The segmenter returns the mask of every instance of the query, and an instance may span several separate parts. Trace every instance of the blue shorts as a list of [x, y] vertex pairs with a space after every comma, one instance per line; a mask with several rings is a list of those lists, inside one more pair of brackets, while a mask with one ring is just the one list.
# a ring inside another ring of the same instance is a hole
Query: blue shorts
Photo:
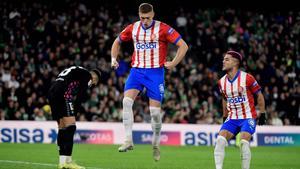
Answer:
[[148, 97], [157, 101], [162, 102], [164, 95], [164, 68], [162, 67], [160, 68], [131, 68], [130, 73], [126, 81], [124, 91], [131, 89], [136, 89], [140, 91], [141, 91], [145, 88], [146, 88], [146, 92]]
[[235, 135], [236, 135], [240, 132], [247, 132], [251, 134], [251, 135], [254, 134], [256, 127], [256, 120], [251, 118], [247, 119], [227, 119], [222, 126], [220, 130], [226, 130], [230, 132]]

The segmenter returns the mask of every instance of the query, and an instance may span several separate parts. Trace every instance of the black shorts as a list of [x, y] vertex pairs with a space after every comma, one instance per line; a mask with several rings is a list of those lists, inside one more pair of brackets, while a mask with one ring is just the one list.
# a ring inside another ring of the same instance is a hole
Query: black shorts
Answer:
[[64, 117], [76, 116], [76, 113], [74, 112], [73, 103], [70, 101], [65, 100], [64, 95], [65, 90], [64, 83], [65, 82], [57, 81], [51, 85], [48, 95], [48, 98], [51, 109], [52, 115], [53, 120], [58, 120]]

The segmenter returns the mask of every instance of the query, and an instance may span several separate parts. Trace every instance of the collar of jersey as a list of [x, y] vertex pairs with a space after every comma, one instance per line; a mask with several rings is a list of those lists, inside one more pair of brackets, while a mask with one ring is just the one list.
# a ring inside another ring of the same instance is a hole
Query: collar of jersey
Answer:
[[230, 83], [233, 83], [238, 77], [240, 73], [240, 70], [238, 70], [236, 74], [232, 80], [229, 79], [227, 75], [227, 78]]
[[141, 23], [143, 29], [146, 30], [150, 28], [154, 25], [155, 21], [156, 20], [153, 20], [150, 26], [146, 28], [146, 26], [145, 28], [143, 23]]

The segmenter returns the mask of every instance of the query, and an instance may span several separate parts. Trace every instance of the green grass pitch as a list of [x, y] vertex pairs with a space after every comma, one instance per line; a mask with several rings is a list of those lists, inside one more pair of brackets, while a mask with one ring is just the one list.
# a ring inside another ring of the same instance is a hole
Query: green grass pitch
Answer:
[[[161, 160], [158, 162], [154, 162], [152, 158], [152, 147], [149, 145], [135, 145], [134, 150], [124, 153], [120, 153], [117, 151], [118, 145], [98, 145], [76, 144], [75, 143], [73, 151], [73, 159], [79, 164], [91, 169], [214, 169], [213, 151], [213, 147], [198, 146], [185, 146], [181, 147], [165, 146], [161, 146]], [[45, 169], [56, 168], [58, 160], [57, 149], [56, 145], [52, 144], [12, 144], [0, 143], [0, 169]], [[252, 149], [252, 154], [251, 169], [300, 169], [300, 147], [256, 147]], [[226, 147], [226, 156], [224, 162], [224, 169], [241, 169], [239, 149], [235, 147]]]

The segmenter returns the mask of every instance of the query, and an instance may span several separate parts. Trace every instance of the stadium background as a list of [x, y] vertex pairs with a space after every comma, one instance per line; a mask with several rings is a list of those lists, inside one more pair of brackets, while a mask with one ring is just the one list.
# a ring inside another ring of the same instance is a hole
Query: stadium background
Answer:
[[[121, 30], [131, 22], [137, 20], [137, 7], [140, 1], [41, 1], [30, 0], [25, 2], [13, 1], [1, 1], [0, 50], [0, 120], [51, 120], [50, 110], [45, 97], [51, 83], [59, 71], [71, 65], [81, 65], [88, 68], [99, 67], [104, 73], [103, 82], [91, 91], [90, 95], [85, 98], [85, 103], [78, 117], [78, 121], [96, 121], [121, 122], [121, 102], [123, 95], [123, 86], [127, 76], [132, 48], [130, 43], [123, 45], [123, 49], [120, 59], [120, 68], [116, 71], [110, 70], [110, 50], [112, 42]], [[255, 8], [239, 4], [225, 3], [202, 2], [200, 7], [179, 1], [169, 2], [152, 1], [155, 7], [156, 19], [161, 20], [169, 24], [179, 31], [190, 47], [189, 51], [183, 62], [171, 71], [166, 71], [166, 91], [163, 105], [164, 123], [178, 123], [221, 124], [221, 117], [220, 98], [216, 85], [217, 79], [224, 75], [221, 71], [222, 57], [225, 51], [229, 49], [234, 49], [242, 53], [245, 57], [243, 64], [245, 70], [253, 74], [262, 87], [266, 102], [267, 112], [269, 113], [268, 124], [275, 125], [300, 125], [300, 89], [299, 80], [300, 60], [299, 47], [300, 15], [299, 10], [279, 10], [275, 7], [265, 11], [262, 6]], [[136, 122], [149, 122], [150, 118], [145, 97], [142, 93], [135, 104], [134, 113]], [[175, 55], [174, 46], [170, 46], [169, 58]]]
[[[241, 52], [245, 57], [243, 64], [245, 70], [253, 74], [262, 87], [268, 114], [268, 126], [258, 126], [252, 141], [253, 150], [252, 169], [295, 169], [300, 167], [299, 156], [300, 134], [300, 87], [299, 83], [300, 57], [299, 51], [300, 29], [300, 9], [289, 1], [268, 3], [264, 4], [258, 1], [188, 1], [150, 1], [154, 6], [157, 20], [164, 21], [176, 29], [188, 43], [190, 48], [183, 62], [171, 71], [166, 71], [166, 92], [163, 106], [164, 120], [162, 139], [162, 160], [158, 164], [152, 163], [150, 145], [135, 145], [135, 150], [131, 153], [124, 155], [117, 152], [117, 145], [106, 144], [120, 144], [124, 135], [121, 120], [121, 102], [123, 95], [123, 86], [127, 76], [132, 48], [131, 44], [123, 44], [120, 59], [121, 67], [116, 72], [110, 69], [110, 50], [113, 40], [126, 25], [137, 19], [137, 7], [143, 1], [99, 0], [60, 0], [48, 1], [44, 0], [10, 1], [0, 1], [0, 143], [0, 169], [39, 168], [55, 168], [57, 163], [57, 155], [55, 143], [57, 135], [57, 127], [55, 122], [51, 121], [50, 108], [47, 103], [46, 95], [51, 82], [61, 70], [71, 65], [81, 65], [88, 68], [100, 68], [104, 73], [103, 83], [92, 90], [86, 98], [77, 120], [78, 129], [74, 139], [76, 143], [89, 143], [87, 144], [75, 144], [74, 157], [79, 163], [90, 168], [144, 169], [148, 168], [163, 169], [195, 169], [200, 167], [213, 168], [213, 148], [199, 145], [213, 145], [222, 120], [220, 98], [216, 85], [217, 80], [225, 73], [221, 72], [222, 58], [225, 51], [231, 48]], [[135, 122], [133, 133], [135, 144], [149, 144], [151, 139], [150, 117], [146, 98], [141, 93], [134, 106]], [[240, 168], [239, 150], [231, 145], [226, 151], [225, 168]], [[174, 46], [170, 46], [169, 55], [170, 59], [175, 55]], [[8, 143], [54, 143], [52, 144], [6, 144]], [[175, 145], [198, 145], [180, 147]]]

